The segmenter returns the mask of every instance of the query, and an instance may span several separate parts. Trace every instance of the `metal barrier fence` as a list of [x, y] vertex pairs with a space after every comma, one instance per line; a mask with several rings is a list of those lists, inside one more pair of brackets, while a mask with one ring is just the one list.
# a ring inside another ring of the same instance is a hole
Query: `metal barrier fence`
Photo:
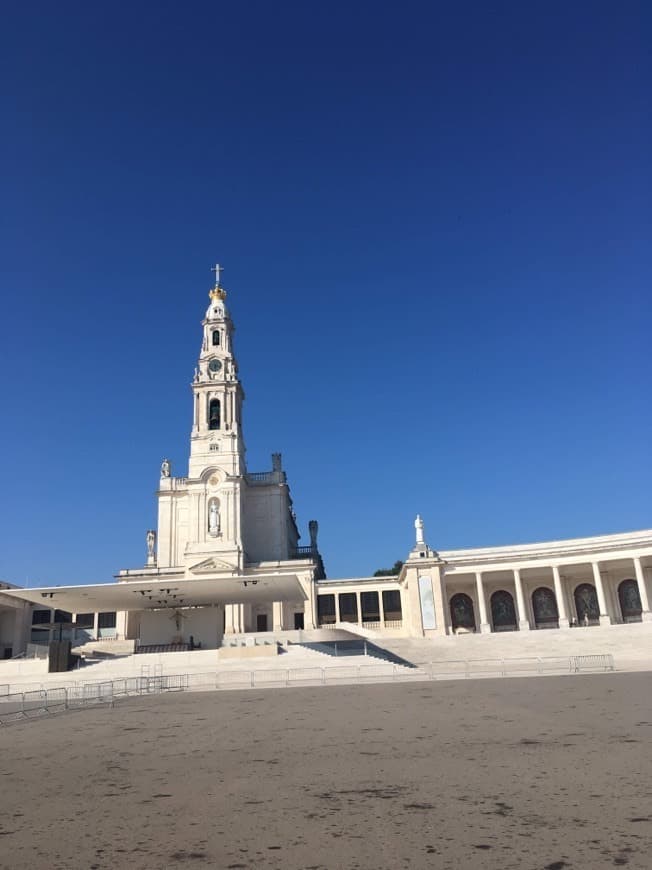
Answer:
[[166, 692], [196, 690], [224, 690], [374, 683], [428, 681], [465, 678], [500, 677], [607, 671], [614, 671], [614, 660], [611, 654], [565, 657], [538, 657], [515, 659], [440, 661], [412, 667], [383, 662], [377, 664], [249, 670], [230, 670], [174, 675], [132, 676], [101, 682], [79, 683], [63, 687], [43, 688], [0, 695], [0, 725], [71, 709], [102, 705], [114, 706], [117, 699], [138, 695], [160, 694]]

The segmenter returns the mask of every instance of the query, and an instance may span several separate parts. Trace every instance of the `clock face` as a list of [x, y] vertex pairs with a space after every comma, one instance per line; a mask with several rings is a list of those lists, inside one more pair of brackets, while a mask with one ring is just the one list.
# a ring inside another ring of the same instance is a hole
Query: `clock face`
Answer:
[[220, 371], [222, 364], [219, 359], [211, 359], [208, 367], [211, 372], [216, 373]]

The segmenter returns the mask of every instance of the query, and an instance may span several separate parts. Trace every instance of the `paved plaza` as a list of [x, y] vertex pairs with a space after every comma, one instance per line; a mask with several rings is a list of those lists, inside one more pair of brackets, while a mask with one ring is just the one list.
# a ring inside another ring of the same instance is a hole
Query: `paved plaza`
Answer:
[[0, 791], [0, 867], [10, 870], [39, 866], [70, 870], [124, 866], [154, 870], [167, 867], [268, 868], [471, 868], [571, 870], [623, 866], [648, 870], [652, 843], [651, 673], [521, 679], [180, 694], [124, 700], [114, 708], [87, 709], [9, 726], [1, 730], [3, 787]]

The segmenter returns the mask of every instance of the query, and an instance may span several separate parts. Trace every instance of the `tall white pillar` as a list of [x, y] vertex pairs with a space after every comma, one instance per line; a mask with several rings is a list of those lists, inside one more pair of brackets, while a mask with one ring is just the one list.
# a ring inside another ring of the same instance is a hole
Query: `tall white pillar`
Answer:
[[519, 631], [530, 630], [530, 625], [524, 599], [522, 583], [519, 569], [514, 569], [513, 571], [516, 594], [519, 625]]
[[559, 617], [559, 628], [569, 628], [569, 620], [567, 615], [565, 599], [564, 597], [559, 569], [557, 565], [553, 565], [552, 568], [555, 593]]
[[273, 602], [272, 609], [272, 613], [273, 631], [280, 631], [284, 629], [283, 622], [283, 602]]
[[31, 611], [27, 603], [22, 602], [20, 606], [16, 608], [12, 644], [12, 655], [16, 656], [26, 651], [26, 646], [29, 641], [29, 623], [28, 619], [31, 615]]
[[116, 614], [116, 638], [121, 639], [126, 639], [127, 635], [127, 619], [128, 615], [127, 611], [118, 611]]
[[241, 622], [240, 605], [236, 604], [225, 604], [225, 634], [236, 634], [241, 632]]
[[383, 594], [382, 590], [378, 590], [379, 613], [380, 627], [384, 628], [385, 619], [383, 598]]
[[362, 617], [361, 602], [361, 594], [358, 590], [356, 593], [357, 619], [358, 625], [362, 626], [363, 621]]
[[593, 574], [596, 590], [600, 612], [600, 617], [599, 619], [600, 625], [607, 625], [611, 624], [611, 619], [607, 611], [607, 608], [602, 579], [600, 572], [599, 564], [593, 561], [592, 566]]
[[650, 611], [649, 602], [643, 568], [639, 557], [634, 557], [633, 561], [635, 570], [637, 583], [642, 607], [642, 621], [652, 621], [652, 614]]
[[480, 617], [480, 633], [491, 633], [491, 628], [487, 618], [487, 611], [481, 572], [476, 572], [475, 575], [477, 596], [479, 605]]
[[339, 593], [334, 593], [335, 603], [335, 620], [336, 624], [341, 622], [340, 614], [339, 597]]

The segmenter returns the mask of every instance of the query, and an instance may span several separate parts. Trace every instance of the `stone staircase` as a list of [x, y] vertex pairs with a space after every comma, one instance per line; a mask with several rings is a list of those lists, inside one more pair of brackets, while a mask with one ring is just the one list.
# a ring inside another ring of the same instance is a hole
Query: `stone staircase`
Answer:
[[374, 639], [374, 643], [417, 665], [433, 662], [442, 662], [537, 657], [558, 657], [597, 654], [613, 654], [616, 670], [652, 670], [652, 623], [630, 624], [567, 629], [553, 629], [524, 632], [509, 632], [486, 634], [469, 634], [428, 639], [422, 638], [387, 638], [379, 635]]

